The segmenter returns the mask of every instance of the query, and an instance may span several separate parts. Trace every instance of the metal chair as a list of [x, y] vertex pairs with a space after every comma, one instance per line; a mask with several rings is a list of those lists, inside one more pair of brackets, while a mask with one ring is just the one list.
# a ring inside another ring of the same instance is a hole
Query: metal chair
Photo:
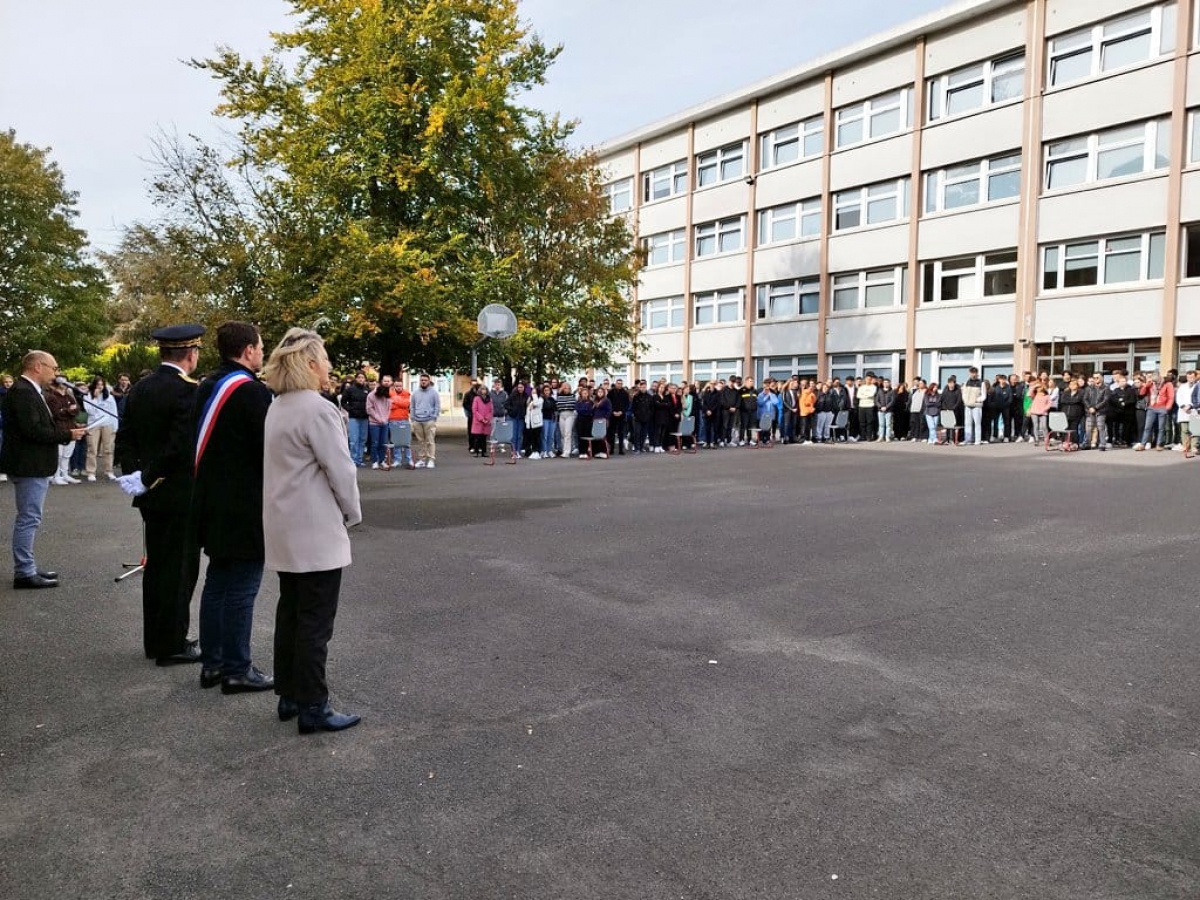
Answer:
[[493, 421], [492, 432], [489, 438], [489, 458], [485, 465], [494, 466], [497, 449], [503, 445], [508, 445], [510, 452], [510, 458], [507, 465], [516, 465], [518, 454], [513, 444], [513, 422], [507, 418], [502, 418]]
[[771, 449], [774, 445], [772, 438], [775, 418], [771, 413], [765, 413], [759, 418], [758, 425], [758, 436], [757, 449]]
[[[414, 469], [411, 452], [411, 440], [412, 434], [411, 423], [406, 420], [389, 422], [389, 441], [387, 447], [387, 458], [386, 465], [390, 468], [395, 466], [395, 452], [399, 449], [402, 468]], [[404, 451], [408, 452], [409, 463], [403, 464]]]
[[675, 455], [682, 453], [688, 453], [693, 454], [698, 453], [695, 440], [693, 440], [690, 448], [683, 448], [683, 438], [693, 438], [695, 429], [695, 419], [692, 417], [681, 418], [678, 430], [669, 434], [676, 439], [676, 447], [671, 452]]
[[840, 430], [842, 440], [845, 441], [848, 436], [848, 423], [850, 414], [848, 410], [842, 410], [836, 413], [831, 429], [831, 440], [836, 442], [838, 438], [838, 433]]
[[961, 444], [963, 427], [957, 424], [957, 417], [953, 410], [941, 410], [939, 418], [943, 437], [936, 442], [940, 445], [952, 445], [957, 446]]
[[1069, 426], [1066, 413], [1061, 411], [1051, 411], [1048, 415], [1048, 428], [1046, 437], [1045, 448], [1047, 452], [1058, 450], [1065, 452], [1072, 452], [1079, 449], [1079, 445], [1073, 441], [1073, 430]]
[[588, 452], [587, 457], [590, 461], [593, 457], [593, 450], [595, 441], [602, 441], [604, 445], [604, 455], [606, 459], [609, 454], [608, 431], [609, 423], [607, 419], [593, 419], [591, 434], [591, 438], [588, 442]]
[[1200, 415], [1191, 414], [1188, 421], [1189, 427], [1189, 436], [1184, 444], [1183, 453], [1185, 458], [1191, 458], [1197, 455], [1197, 443], [1200, 442]]

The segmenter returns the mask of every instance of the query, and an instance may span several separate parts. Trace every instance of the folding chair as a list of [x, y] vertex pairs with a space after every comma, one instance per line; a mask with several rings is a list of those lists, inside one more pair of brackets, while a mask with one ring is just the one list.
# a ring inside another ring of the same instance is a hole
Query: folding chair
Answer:
[[842, 434], [841, 437], [843, 441], [847, 439], [848, 435], [847, 431], [850, 414], [848, 410], [842, 410], [836, 413], [831, 429], [831, 439], [837, 441], [839, 430]]
[[757, 449], [768, 449], [774, 446], [772, 438], [775, 419], [772, 414], [766, 413], [761, 416], [758, 422], [758, 445]]
[[1193, 414], [1189, 416], [1189, 436], [1184, 444], [1183, 453], [1185, 458], [1191, 458], [1197, 455], [1197, 443], [1200, 442], [1200, 415]]
[[[413, 469], [411, 446], [412, 429], [410, 421], [405, 420], [389, 422], [389, 442], [387, 446], [387, 464], [389, 468], [396, 466], [396, 450], [400, 451], [399, 457], [401, 468]], [[408, 464], [403, 463], [406, 450], [408, 457]]]
[[940, 423], [943, 436], [937, 443], [940, 445], [945, 445], [952, 444], [956, 446], [961, 445], [963, 426], [957, 425], [957, 418], [953, 410], [940, 410]]
[[607, 419], [594, 419], [592, 424], [591, 439], [588, 443], [588, 452], [587, 457], [590, 461], [593, 457], [593, 452], [594, 442], [598, 440], [603, 442], [604, 446], [604, 457], [607, 458], [609, 454], [609, 447], [607, 435], [609, 423]]
[[684, 448], [682, 443], [684, 438], [690, 438], [694, 436], [695, 424], [695, 420], [692, 416], [680, 419], [679, 429], [675, 432], [669, 434], [676, 439], [676, 448], [670, 452], [676, 455], [683, 453], [689, 453], [694, 454], [698, 452], [694, 439], [690, 448]]
[[484, 465], [495, 466], [495, 456], [498, 448], [503, 445], [508, 445], [511, 455], [507, 465], [516, 465], [518, 454], [513, 444], [513, 422], [506, 417], [493, 421], [492, 432], [489, 439], [489, 460]]
[[1045, 445], [1046, 451], [1060, 450], [1064, 452], [1071, 452], [1079, 449], [1079, 445], [1073, 441], [1073, 430], [1069, 428], [1066, 413], [1061, 411], [1050, 411], [1048, 418], [1048, 427]]

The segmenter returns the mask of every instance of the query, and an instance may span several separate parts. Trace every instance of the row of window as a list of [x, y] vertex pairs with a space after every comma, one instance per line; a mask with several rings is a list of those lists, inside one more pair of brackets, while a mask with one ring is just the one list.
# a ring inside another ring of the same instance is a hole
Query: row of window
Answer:
[[[1110, 19], [1050, 40], [1047, 81], [1052, 88], [1156, 59], [1174, 52], [1176, 5], [1173, 1]], [[1018, 51], [936, 76], [928, 80], [926, 117], [931, 123], [1022, 98], [1025, 70], [1024, 51]], [[840, 149], [903, 132], [914, 125], [912, 86], [901, 88], [834, 110], [834, 147]], [[760, 166], [763, 171], [819, 156], [825, 152], [824, 119], [819, 115], [778, 127], [759, 135]], [[743, 141], [697, 155], [695, 183], [698, 188], [742, 178], [747, 172], [747, 143]], [[686, 192], [689, 181], [689, 161], [680, 160], [642, 174], [642, 202], [653, 202]], [[626, 210], [633, 206], [633, 179], [625, 179], [613, 185], [609, 195], [614, 213]]]

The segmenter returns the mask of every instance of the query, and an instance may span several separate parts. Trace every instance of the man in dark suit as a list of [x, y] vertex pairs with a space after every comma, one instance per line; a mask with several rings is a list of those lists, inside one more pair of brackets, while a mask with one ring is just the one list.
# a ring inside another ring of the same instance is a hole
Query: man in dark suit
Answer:
[[33, 550], [37, 530], [42, 520], [44, 502], [50, 479], [58, 468], [58, 447], [82, 438], [87, 430], [82, 427], [69, 428], [56, 426], [42, 392], [53, 382], [58, 372], [57, 363], [51, 354], [41, 351], [31, 351], [22, 359], [22, 373], [4, 397], [5, 440], [0, 448], [0, 472], [7, 474], [13, 483], [16, 506], [12, 544], [14, 563], [14, 589], [37, 589], [58, 587], [57, 572], [38, 569]]
[[270, 390], [254, 378], [263, 361], [263, 344], [257, 328], [244, 322], [227, 322], [217, 329], [216, 338], [222, 364], [200, 383], [196, 398], [195, 483], [191, 512], [198, 541], [209, 557], [199, 614], [201, 662], [200, 687], [209, 689], [220, 683], [224, 694], [271, 690], [275, 681], [252, 665], [250, 645], [254, 603], [262, 581], [265, 558], [262, 511], [265, 421], [272, 397]]
[[125, 412], [117, 436], [115, 454], [123, 472], [119, 482], [143, 517], [147, 558], [143, 578], [144, 651], [161, 666], [200, 662], [200, 653], [194, 642], [187, 641], [190, 601], [199, 573], [199, 549], [190, 525], [189, 510], [193, 484], [194, 449], [193, 412], [197, 384], [190, 376], [198, 362], [202, 325], [180, 325], [157, 330], [151, 334], [159, 344], [162, 363], [157, 370], [134, 385], [127, 396]]

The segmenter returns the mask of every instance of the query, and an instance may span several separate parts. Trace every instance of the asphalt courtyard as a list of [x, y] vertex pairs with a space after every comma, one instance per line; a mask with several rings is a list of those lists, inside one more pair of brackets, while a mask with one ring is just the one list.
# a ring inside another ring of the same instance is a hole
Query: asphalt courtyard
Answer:
[[[140, 519], [112, 484], [52, 488], [38, 559], [63, 573], [59, 590], [21, 593], [0, 582], [0, 897], [21, 900], [156, 898], [442, 898], [760, 900], [971, 898], [1195, 898], [1200, 895], [1200, 705], [1197, 505], [1200, 465], [1168, 453], [1046, 454], [1027, 445], [953, 449], [907, 446], [794, 447], [584, 462], [557, 460], [484, 468], [456, 437], [443, 439], [437, 471], [362, 472], [365, 524], [354, 532], [355, 564], [346, 574], [329, 669], [337, 707], [363, 714], [363, 725], [344, 734], [303, 737], [274, 717], [274, 697], [199, 690], [196, 667], [158, 668], [141, 658], [139, 578], [113, 583], [121, 563], [139, 556]], [[269, 670], [276, 580], [266, 577], [253, 635], [257, 664]], [[0, 485], [0, 530], [11, 527], [11, 486]]]

